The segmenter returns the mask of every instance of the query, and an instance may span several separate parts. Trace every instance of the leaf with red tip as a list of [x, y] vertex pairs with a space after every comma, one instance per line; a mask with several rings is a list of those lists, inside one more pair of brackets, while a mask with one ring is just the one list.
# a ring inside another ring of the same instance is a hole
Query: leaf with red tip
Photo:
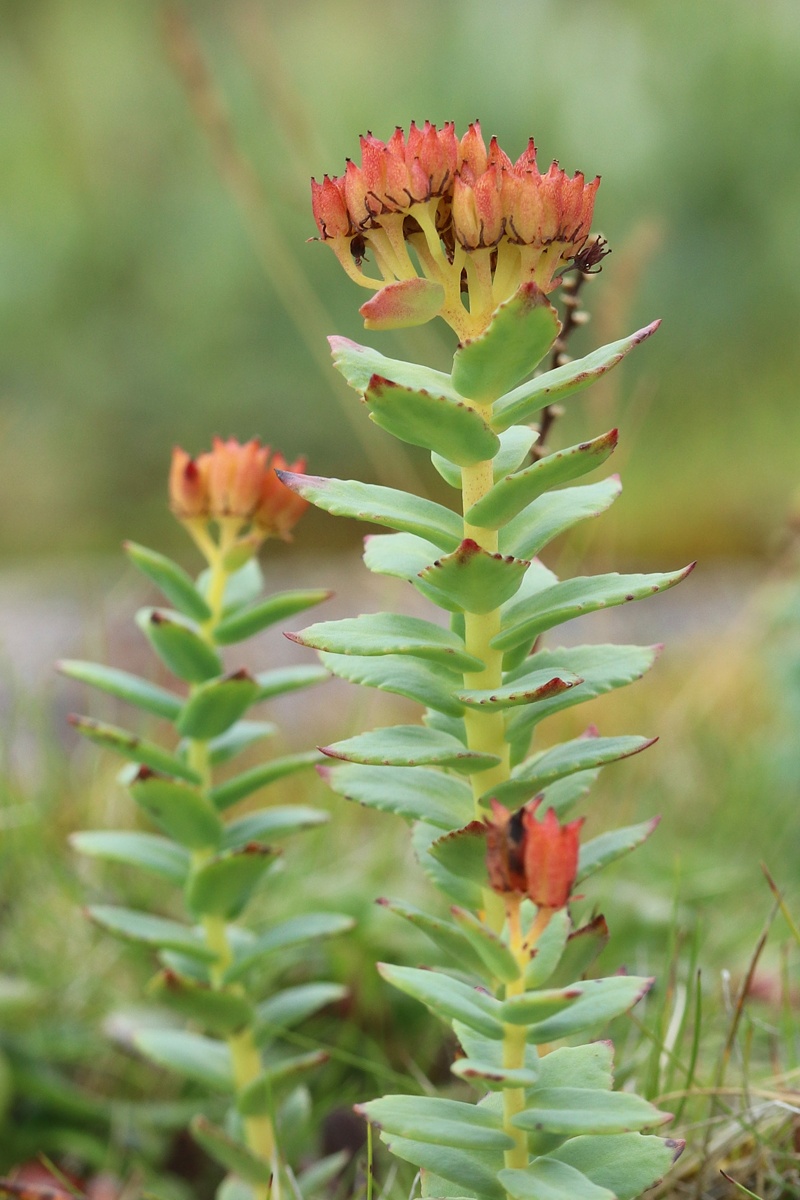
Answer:
[[554, 782], [575, 773], [599, 767], [634, 755], [650, 747], [657, 739], [627, 735], [616, 737], [579, 737], [540, 752], [515, 768], [509, 780], [480, 799], [487, 804], [490, 795], [508, 807], [517, 807]]
[[389, 358], [370, 347], [363, 346], [345, 337], [336, 335], [328, 338], [334, 365], [353, 389], [363, 395], [372, 377], [378, 375], [406, 388], [427, 390], [455, 401], [462, 399], [453, 387], [449, 375], [420, 364]]
[[388, 283], [362, 305], [359, 311], [364, 319], [365, 328], [373, 330], [388, 330], [421, 325], [435, 318], [441, 309], [445, 298], [444, 290], [440, 284], [422, 277]]
[[661, 817], [656, 817], [648, 821], [607, 832], [585, 843], [581, 846], [576, 883], [581, 882], [589, 876], [639, 846], [654, 832], [660, 821]]
[[452, 377], [453, 386], [464, 396], [480, 404], [490, 404], [533, 370], [545, 356], [558, 334], [560, 325], [556, 311], [534, 282], [523, 283], [513, 297], [498, 307], [485, 331], [475, 338], [461, 344], [455, 353]]
[[471, 750], [453, 736], [420, 726], [396, 726], [374, 730], [321, 748], [323, 752], [331, 757], [365, 765], [406, 767], [435, 765], [454, 769], [462, 773], [470, 774], [496, 765], [500, 761], [497, 755]]
[[531, 559], [540, 554], [547, 544], [579, 522], [605, 512], [621, 493], [622, 486], [618, 476], [612, 476], [597, 483], [566, 488], [546, 493], [528, 505], [499, 532], [499, 548], [501, 553], [514, 555], [520, 558]]
[[465, 539], [453, 553], [440, 558], [420, 571], [417, 586], [435, 602], [451, 611], [477, 613], [486, 613], [500, 606], [517, 593], [530, 563], [525, 560], [488, 552], [472, 539]]
[[478, 412], [462, 400], [452, 400], [442, 395], [425, 390], [412, 390], [375, 374], [370, 381], [363, 398], [370, 409], [370, 418], [379, 426], [405, 442], [425, 447], [459, 466], [467, 466], [493, 457], [499, 448], [499, 440]]

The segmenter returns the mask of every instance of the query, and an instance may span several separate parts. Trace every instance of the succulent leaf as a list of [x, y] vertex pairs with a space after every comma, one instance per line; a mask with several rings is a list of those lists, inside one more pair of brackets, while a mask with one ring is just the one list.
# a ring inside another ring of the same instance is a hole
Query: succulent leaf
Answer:
[[449, 1024], [451, 1020], [457, 1019], [488, 1038], [502, 1040], [503, 1034], [500, 1014], [501, 1004], [486, 993], [441, 973], [379, 963], [378, 969], [383, 978], [397, 988], [423, 1003], [435, 1015]]
[[431, 390], [452, 400], [462, 399], [451, 384], [449, 375], [418, 364], [388, 358], [372, 348], [359, 345], [347, 338], [334, 335], [328, 339], [331, 349], [334, 365], [357, 392], [364, 394], [373, 375], [378, 375], [406, 388]]
[[227, 921], [238, 917], [248, 902], [266, 870], [278, 852], [260, 843], [251, 842], [238, 849], [221, 854], [209, 860], [193, 872], [186, 887], [186, 901], [191, 911], [197, 915], [220, 917]]
[[158, 875], [179, 886], [183, 886], [189, 871], [190, 857], [186, 850], [169, 839], [155, 835], [129, 831], [99, 830], [72, 833], [70, 843], [77, 851], [92, 857], [119, 862], [138, 867]]
[[483, 662], [465, 651], [463, 640], [451, 632], [423, 619], [384, 613], [374, 613], [336, 621], [318, 623], [290, 635], [291, 640], [318, 650], [336, 654], [361, 656], [410, 655], [440, 663], [452, 670], [472, 671], [482, 669]]
[[597, 483], [567, 488], [540, 496], [525, 508], [500, 531], [499, 544], [500, 552], [529, 560], [537, 556], [548, 543], [581, 521], [599, 515], [608, 509], [621, 493], [621, 483], [615, 475]]
[[253, 767], [210, 789], [209, 796], [218, 811], [223, 811], [261, 788], [304, 768], [324, 761], [324, 757], [318, 751], [308, 751], [271, 760]]
[[356, 1106], [356, 1110], [386, 1133], [444, 1146], [459, 1147], [465, 1149], [476, 1148], [511, 1149], [515, 1143], [503, 1130], [501, 1117], [487, 1108], [459, 1101], [429, 1097], [398, 1095], [388, 1095], [378, 1100]]
[[435, 765], [452, 768], [462, 773], [469, 774], [494, 766], [499, 760], [498, 755], [471, 750], [456, 738], [448, 734], [418, 726], [393, 726], [358, 735], [322, 748], [324, 754], [350, 762], [378, 766], [410, 767]]
[[327, 589], [307, 589], [274, 593], [259, 603], [247, 608], [240, 608], [219, 623], [214, 630], [214, 641], [220, 645], [236, 643], [251, 637], [276, 623], [324, 601], [333, 594]]
[[472, 792], [468, 785], [457, 776], [420, 767], [410, 769], [406, 767], [378, 767], [347, 763], [323, 769], [323, 777], [334, 792], [367, 807], [394, 813], [408, 820], [420, 820], [444, 829], [460, 828], [471, 819], [473, 812]]
[[547, 353], [559, 333], [560, 325], [556, 311], [535, 283], [523, 283], [514, 296], [498, 307], [486, 329], [478, 336], [459, 345], [454, 356], [452, 383], [458, 392], [480, 404], [492, 403], [535, 369]]
[[461, 400], [456, 400], [424, 390], [412, 390], [376, 375], [371, 378], [364, 396], [372, 420], [380, 427], [404, 442], [424, 447], [443, 456], [458, 466], [468, 466], [480, 461], [493, 458], [499, 447], [499, 439], [476, 409]]
[[202, 1114], [198, 1114], [193, 1119], [190, 1125], [192, 1136], [199, 1146], [209, 1154], [215, 1161], [247, 1183], [259, 1185], [268, 1185], [272, 1178], [272, 1165], [256, 1155], [243, 1143], [215, 1125]]
[[259, 685], [245, 670], [195, 686], [176, 720], [176, 726], [181, 736], [207, 741], [221, 735], [240, 719], [257, 698]]
[[165, 665], [178, 677], [192, 683], [200, 683], [222, 674], [223, 668], [221, 660], [211, 645], [203, 637], [195, 625], [176, 613], [168, 613], [160, 609], [146, 608], [137, 613], [136, 621]]
[[489, 553], [471, 539], [465, 539], [453, 553], [439, 558], [433, 563], [424, 567], [418, 574], [418, 586], [437, 603], [448, 610], [475, 613], [486, 613], [502, 605], [517, 593], [530, 563], [513, 557]]
[[211, 618], [211, 611], [204, 597], [198, 590], [188, 573], [180, 566], [162, 554], [130, 541], [124, 544], [124, 549], [136, 567], [158, 587], [170, 603], [191, 619], [202, 622]]
[[130, 793], [139, 807], [172, 838], [189, 848], [200, 849], [219, 846], [222, 838], [223, 826], [218, 814], [201, 791], [187, 783], [157, 774], [147, 768], [141, 768], [129, 785]]
[[58, 669], [62, 674], [98, 688], [154, 715], [174, 721], [184, 704], [183, 698], [168, 690], [128, 672], [98, 664], [74, 660], [63, 660], [58, 663]]
[[229, 1093], [234, 1090], [230, 1050], [224, 1042], [181, 1030], [144, 1029], [136, 1032], [133, 1037], [134, 1044], [142, 1055], [159, 1066], [165, 1067], [217, 1091]]

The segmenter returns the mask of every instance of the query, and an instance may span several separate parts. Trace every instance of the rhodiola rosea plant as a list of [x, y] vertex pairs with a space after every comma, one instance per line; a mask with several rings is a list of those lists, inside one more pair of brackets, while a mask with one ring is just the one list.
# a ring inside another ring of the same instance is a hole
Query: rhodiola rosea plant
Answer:
[[[218, 768], [276, 731], [273, 723], [246, 718], [252, 708], [270, 698], [320, 682], [328, 672], [306, 664], [253, 672], [242, 666], [226, 671], [221, 654], [271, 625], [328, 598], [327, 590], [290, 590], [263, 596], [263, 577], [255, 555], [266, 538], [286, 538], [307, 504], [278, 481], [273, 468], [288, 464], [257, 442], [215, 441], [212, 450], [194, 459], [176, 448], [170, 474], [171, 507], [202, 553], [207, 567], [196, 580], [163, 554], [129, 543], [128, 556], [173, 606], [141, 609], [136, 621], [164, 666], [176, 677], [176, 686], [168, 688], [112, 667], [80, 661], [61, 662], [61, 671], [136, 706], [171, 727], [168, 743], [147, 740], [138, 733], [79, 716], [72, 720], [79, 733], [130, 760], [120, 776], [137, 808], [160, 833], [112, 830], [81, 832], [72, 838], [80, 852], [147, 871], [182, 894], [188, 921], [113, 905], [96, 905], [87, 909], [94, 922], [112, 934], [155, 950], [161, 967], [148, 990], [153, 1001], [191, 1022], [192, 1029], [147, 1027], [134, 1037], [136, 1048], [151, 1060], [232, 1099], [224, 1128], [200, 1114], [192, 1121], [193, 1136], [231, 1175], [237, 1199], [266, 1200], [278, 1183], [283, 1166], [276, 1128], [285, 1087], [327, 1057], [319, 1051], [296, 1055], [281, 1034], [344, 994], [337, 983], [313, 982], [264, 993], [264, 972], [276, 951], [346, 930], [352, 923], [347, 916], [328, 912], [304, 913], [250, 932], [239, 920], [257, 887], [269, 888], [284, 838], [325, 822], [327, 813], [303, 805], [267, 806], [230, 817], [235, 806], [268, 785], [320, 760], [316, 750], [266, 760], [220, 779]], [[154, 908], [161, 909], [167, 898], [156, 894]]]
[[656, 647], [597, 645], [542, 648], [540, 635], [581, 614], [649, 596], [681, 582], [690, 568], [665, 574], [607, 574], [560, 580], [538, 557], [555, 536], [609, 507], [621, 490], [616, 477], [571, 486], [610, 457], [618, 438], [616, 429], [550, 453], [536, 440], [559, 403], [614, 368], [658, 327], [656, 322], [577, 361], [532, 374], [558, 346], [561, 322], [548, 297], [570, 271], [585, 275], [598, 265], [606, 245], [589, 237], [597, 185], [553, 167], [539, 172], [533, 141], [515, 163], [473, 123], [459, 141], [452, 125], [426, 125], [383, 141], [362, 138], [362, 164], [312, 187], [317, 229], [355, 282], [376, 292], [360, 309], [370, 329], [415, 325], [440, 315], [459, 337], [450, 374], [385, 356], [342, 337], [331, 337], [334, 364], [362, 399], [374, 422], [401, 440], [429, 449], [433, 465], [460, 498], [459, 509], [386, 487], [286, 472], [280, 476], [297, 494], [331, 513], [373, 522], [394, 531], [366, 538], [365, 563], [372, 571], [405, 579], [443, 612], [450, 624], [385, 612], [314, 624], [291, 637], [319, 651], [325, 667], [348, 681], [409, 696], [427, 706], [422, 724], [375, 729], [324, 748], [337, 763], [323, 770], [333, 790], [356, 801], [408, 818], [419, 862], [452, 904], [446, 919], [388, 900], [387, 906], [426, 932], [452, 959], [451, 971], [380, 965], [383, 976], [452, 1026], [463, 1053], [451, 1070], [479, 1093], [475, 1101], [392, 1095], [360, 1106], [394, 1153], [421, 1169], [423, 1196], [526, 1200], [625, 1200], [649, 1188], [664, 1174], [682, 1145], [651, 1133], [670, 1117], [629, 1091], [613, 1090], [612, 1046], [604, 1041], [573, 1042], [633, 1007], [653, 981], [624, 974], [586, 978], [609, 935], [602, 916], [581, 922], [573, 895], [589, 876], [647, 839], [656, 820], [582, 839], [583, 818], [573, 816], [603, 765], [646, 749], [651, 738], [587, 734], [554, 746], [539, 740], [539, 727], [553, 714], [636, 680], [653, 665]]

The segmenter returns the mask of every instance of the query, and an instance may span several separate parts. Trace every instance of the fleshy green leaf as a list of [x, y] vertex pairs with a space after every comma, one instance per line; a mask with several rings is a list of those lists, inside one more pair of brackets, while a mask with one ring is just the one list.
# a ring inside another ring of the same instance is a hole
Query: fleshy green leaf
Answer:
[[[561, 670], [554, 674], [549, 670], [536, 670], [509, 684], [504, 684], [492, 689], [461, 689], [456, 692], [456, 698], [471, 708], [490, 712], [518, 706], [542, 702], [582, 683], [582, 678], [569, 671]], [[535, 663], [536, 657], [527, 661]]]
[[74, 660], [63, 660], [58, 663], [58, 668], [61, 673], [104, 691], [154, 715], [171, 720], [175, 720], [185, 700], [168, 690], [127, 672], [93, 663]]
[[[517, 807], [557, 780], [583, 770], [600, 767], [636, 754], [653, 745], [656, 739], [633, 736], [597, 737], [592, 730], [589, 735], [584, 735], [540, 752], [514, 768], [510, 780], [492, 790], [491, 795], [508, 807]], [[480, 800], [488, 803], [489, 793]]]
[[578, 1046], [562, 1047], [544, 1054], [540, 1060], [540, 1068], [537, 1087], [566, 1087], [610, 1092], [613, 1086], [613, 1045], [607, 1041], [597, 1041]]
[[388, 613], [372, 613], [336, 621], [317, 623], [288, 636], [299, 644], [330, 653], [370, 656], [396, 654], [407, 654], [441, 663], [453, 670], [477, 671], [483, 669], [483, 662], [467, 652], [462, 639], [448, 630], [420, 618]]
[[145, 833], [109, 830], [76, 832], [70, 836], [70, 843], [79, 852], [93, 857], [119, 862], [138, 867], [158, 875], [179, 886], [183, 885], [189, 870], [190, 860], [188, 852], [181, 846], [166, 838]]
[[188, 957], [207, 962], [215, 961], [216, 953], [207, 947], [200, 932], [193, 928], [172, 920], [133, 910], [115, 906], [92, 906], [86, 910], [91, 919], [107, 931], [123, 939], [140, 943], [161, 949], [175, 950]]
[[429, 663], [407, 655], [362, 656], [320, 653], [321, 661], [331, 673], [352, 683], [402, 695], [443, 712], [461, 716], [465, 708], [453, 696], [453, 690], [462, 683], [462, 674], [448, 671], [441, 663]]
[[529, 1014], [532, 1002], [529, 998], [540, 993], [524, 993], [505, 1002], [502, 1009], [503, 1019], [508, 1022], [529, 1025], [527, 1039], [537, 1045], [550, 1042], [608, 1021], [630, 1009], [652, 986], [653, 979], [631, 976], [615, 976], [604, 979], [584, 980], [563, 989], [564, 993], [575, 991], [580, 993], [576, 999], [560, 1011], [530, 1026]]
[[641, 845], [654, 831], [660, 821], [660, 816], [648, 821], [607, 832], [581, 845], [576, 883], [581, 882], [592, 874]]
[[427, 936], [466, 970], [483, 978], [486, 973], [484, 962], [460, 929], [452, 923], [433, 916], [403, 901], [381, 898], [376, 902], [391, 912], [402, 917]]
[[432, 320], [439, 312], [444, 302], [445, 292], [441, 284], [423, 277], [413, 277], [408, 279], [394, 280], [384, 285], [359, 308], [366, 329], [387, 330], [417, 326]]
[[452, 383], [459, 393], [481, 404], [493, 402], [521, 379], [532, 372], [548, 352], [561, 329], [556, 311], [535, 283], [526, 281], [511, 298], [496, 309], [487, 328], [478, 336], [459, 345], [454, 357]]
[[454, 876], [483, 888], [488, 886], [486, 859], [486, 827], [482, 821], [472, 820], [462, 828], [450, 831], [440, 836], [429, 845], [429, 853]]
[[246, 906], [265, 871], [275, 857], [276, 852], [267, 846], [251, 842], [238, 849], [222, 854], [208, 861], [192, 874], [186, 888], [186, 903], [196, 915], [221, 917], [226, 920], [234, 920]]
[[401, 440], [439, 453], [457, 465], [466, 466], [493, 458], [499, 447], [499, 439], [479, 413], [461, 400], [453, 400], [430, 391], [407, 389], [375, 374], [370, 381], [364, 397], [370, 411], [370, 417], [379, 426]]
[[199, 776], [184, 760], [170, 753], [159, 746], [123, 729], [85, 717], [70, 717], [71, 722], [78, 732], [97, 744], [116, 751], [126, 758], [155, 770], [176, 776], [189, 782], [199, 783]]
[[216, 1162], [248, 1183], [266, 1185], [270, 1184], [272, 1177], [272, 1165], [255, 1154], [245, 1145], [212, 1123], [200, 1113], [191, 1120], [190, 1129], [193, 1138]]
[[234, 1087], [230, 1051], [224, 1042], [181, 1030], [144, 1029], [136, 1032], [133, 1037], [134, 1046], [149, 1060], [159, 1066], [165, 1067], [217, 1091], [232, 1092]]
[[550, 978], [557, 968], [567, 942], [571, 927], [571, 921], [567, 910], [563, 909], [552, 914], [550, 921], [538, 941], [532, 957], [526, 967], [524, 975], [524, 985], [527, 990], [541, 988]]
[[241, 992], [211, 987], [179, 975], [172, 971], [161, 971], [148, 986], [148, 993], [161, 1004], [180, 1013], [187, 1019], [199, 1022], [210, 1032], [221, 1035], [232, 1034], [249, 1025], [253, 1018], [253, 1005]]
[[396, 533], [381, 535], [368, 535], [364, 540], [365, 549], [363, 557], [365, 565], [374, 573], [405, 579], [413, 583], [419, 573], [441, 556], [441, 550], [431, 542], [410, 533]]
[[280, 668], [258, 673], [255, 677], [258, 688], [256, 702], [294, 691], [326, 681], [328, 674], [323, 668], [312, 665], [298, 665]]
[[637, 345], [646, 339], [658, 328], [660, 321], [656, 321], [628, 337], [599, 348], [583, 358], [561, 366], [521, 385], [498, 400], [493, 409], [492, 427], [498, 432], [506, 429], [510, 426], [528, 422], [533, 415], [544, 407], [565, 398], [591, 383], [614, 367]]
[[517, 994], [504, 1003], [502, 1011], [502, 1019], [513, 1024], [535, 1025], [544, 1021], [571, 1008], [584, 993], [585, 985], [575, 984], [563, 989], [540, 989]]
[[153, 582], [173, 605], [191, 619], [202, 622], [208, 620], [212, 614], [208, 604], [186, 571], [177, 564], [162, 554], [130, 541], [124, 544], [124, 549], [136, 567]]
[[329, 821], [330, 815], [325, 811], [301, 805], [290, 805], [265, 808], [245, 815], [226, 825], [222, 845], [224, 849], [238, 849], [248, 843], [285, 836], [312, 828]]
[[256, 743], [275, 734], [277, 728], [274, 723], [263, 721], [240, 720], [222, 734], [214, 738], [208, 743], [209, 761], [212, 766], [228, 761], [239, 753], [247, 749]]
[[[526, 426], [515, 426], [505, 431], [499, 435], [500, 448], [494, 458], [493, 465], [493, 477], [495, 482], [521, 466], [539, 436], [538, 431]], [[432, 464], [442, 478], [451, 486], [460, 490], [462, 486], [461, 469], [441, 456], [433, 453], [431, 457]]]
[[227, 731], [240, 718], [254, 702], [258, 693], [258, 684], [247, 671], [241, 670], [234, 674], [221, 677], [195, 687], [176, 721], [177, 730], [185, 737], [206, 741], [216, 737]]
[[631, 1133], [601, 1137], [581, 1136], [569, 1140], [549, 1155], [552, 1159], [574, 1166], [599, 1186], [606, 1188], [619, 1200], [633, 1200], [659, 1182], [683, 1150], [684, 1142]]
[[550, 980], [551, 986], [560, 986], [563, 980], [572, 980], [583, 977], [593, 965], [609, 941], [609, 931], [604, 917], [600, 914], [586, 924], [571, 932], [559, 962], [553, 976]]
[[235, 982], [244, 976], [248, 970], [270, 954], [318, 938], [333, 936], [349, 931], [354, 925], [352, 918], [341, 913], [320, 912], [302, 914], [279, 923], [243, 946], [237, 951], [234, 962], [225, 973], [225, 982]]
[[488, 552], [471, 539], [464, 539], [456, 551], [426, 566], [418, 573], [421, 587], [435, 602], [452, 611], [464, 611], [472, 613], [486, 613], [498, 607], [515, 595], [530, 564], [526, 561]]
[[520, 969], [512, 953], [499, 936], [470, 911], [455, 906], [450, 910], [453, 918], [480, 957], [485, 967], [493, 977], [504, 983], [516, 981], [520, 975]]
[[641, 1097], [627, 1092], [604, 1092], [576, 1087], [537, 1087], [526, 1096], [525, 1110], [512, 1118], [512, 1124], [521, 1129], [566, 1135], [639, 1132], [643, 1129], [661, 1124], [671, 1119], [672, 1114], [660, 1111]]
[[526, 507], [499, 532], [499, 548], [501, 553], [525, 559], [531, 559], [538, 555], [547, 544], [582, 520], [599, 515], [608, 509], [621, 492], [621, 483], [616, 475], [597, 483], [566, 488], [543, 495]]
[[328, 339], [331, 348], [333, 363], [354, 390], [363, 395], [372, 376], [376, 374], [403, 387], [432, 390], [453, 400], [462, 399], [453, 387], [449, 375], [419, 364], [388, 358], [372, 348], [359, 345], [347, 338], [334, 335]]
[[379, 963], [378, 970], [385, 980], [402, 991], [423, 1003], [433, 1013], [448, 1024], [455, 1018], [489, 1038], [502, 1040], [503, 1032], [500, 1015], [501, 1007], [499, 1002], [485, 993], [457, 980], [436, 972]]
[[214, 631], [214, 639], [217, 644], [224, 645], [240, 642], [260, 632], [273, 624], [320, 603], [329, 598], [332, 593], [324, 589], [305, 589], [280, 592], [272, 595], [252, 607], [237, 610], [218, 624]]
[[434, 502], [391, 488], [349, 480], [329, 479], [280, 471], [281, 481], [311, 503], [336, 516], [344, 516], [389, 527], [421, 536], [446, 551], [454, 550], [461, 540], [463, 524], [456, 513]]
[[473, 806], [471, 788], [459, 778], [436, 770], [363, 766], [346, 764], [341, 766], [322, 768], [320, 773], [334, 792], [367, 807], [394, 813], [408, 820], [422, 820], [444, 829], [458, 828], [466, 824], [472, 816]]
[[158, 609], [144, 608], [136, 616], [136, 621], [165, 665], [178, 677], [192, 683], [199, 683], [222, 674], [223, 668], [221, 660], [214, 649], [201, 635], [192, 622], [176, 613], [167, 613]]
[[251, 1083], [240, 1091], [237, 1101], [237, 1109], [245, 1117], [262, 1115], [271, 1113], [274, 1106], [274, 1093], [282, 1084], [303, 1072], [313, 1069], [327, 1061], [329, 1056], [325, 1051], [315, 1050], [303, 1054], [279, 1059], [270, 1065]]
[[462, 1058], [455, 1061], [451, 1067], [452, 1073], [481, 1090], [499, 1091], [508, 1088], [530, 1088], [538, 1081], [536, 1072], [528, 1068], [505, 1068], [467, 1058]]
[[256, 766], [210, 789], [209, 796], [219, 812], [232, 806], [245, 797], [268, 785], [297, 771], [324, 761], [324, 757], [319, 751], [307, 751], [274, 759]]
[[469, 509], [465, 518], [472, 525], [492, 529], [499, 529], [520, 513], [524, 508], [553, 487], [566, 483], [593, 470], [607, 460], [617, 445], [618, 431], [614, 429], [597, 438], [548, 455], [522, 471], [505, 476], [480, 500]]
[[476, 910], [481, 909], [483, 902], [483, 894], [480, 886], [470, 879], [451, 871], [431, 853], [431, 846], [441, 839], [441, 829], [424, 821], [417, 821], [412, 828], [412, 844], [415, 854], [424, 873], [431, 879], [438, 889], [457, 903], [469, 909]]
[[497, 1175], [503, 1164], [503, 1153], [498, 1150], [464, 1150], [403, 1138], [397, 1135], [381, 1134], [381, 1138], [387, 1145], [391, 1153], [425, 1170], [452, 1181], [458, 1185], [447, 1193], [450, 1200], [456, 1200], [460, 1197], [479, 1197], [483, 1200], [504, 1200], [505, 1194], [497, 1182]]
[[339, 1002], [348, 996], [348, 989], [340, 984], [321, 982], [315, 982], [287, 988], [275, 993], [257, 1006], [253, 1031], [254, 1040], [258, 1046], [263, 1046], [284, 1031], [294, 1027], [329, 1005]]
[[501, 1116], [484, 1107], [459, 1101], [428, 1097], [400, 1095], [387, 1095], [380, 1099], [356, 1106], [356, 1111], [387, 1133], [444, 1146], [504, 1150], [513, 1148], [513, 1139], [503, 1131]]
[[183, 845], [196, 849], [219, 846], [222, 837], [223, 827], [218, 814], [209, 801], [198, 789], [185, 782], [162, 776], [145, 767], [141, 769], [129, 785], [130, 794], [141, 809], [171, 837]]
[[543, 1156], [533, 1160], [525, 1169], [504, 1169], [499, 1172], [498, 1179], [509, 1196], [516, 1200], [617, 1200], [613, 1193], [595, 1184], [584, 1174], [570, 1165]]
[[544, 631], [580, 615], [643, 598], [669, 589], [682, 581], [694, 569], [692, 564], [682, 570], [670, 573], [623, 575], [612, 573], [605, 575], [578, 577], [560, 582], [532, 597], [528, 598], [509, 608], [505, 617], [506, 628], [489, 643], [496, 649], [506, 650], [530, 641]]
[[418, 726], [392, 726], [371, 731], [321, 748], [330, 757], [365, 765], [386, 766], [444, 766], [468, 774], [487, 769], [500, 761], [497, 755], [471, 750], [456, 738], [444, 733]]

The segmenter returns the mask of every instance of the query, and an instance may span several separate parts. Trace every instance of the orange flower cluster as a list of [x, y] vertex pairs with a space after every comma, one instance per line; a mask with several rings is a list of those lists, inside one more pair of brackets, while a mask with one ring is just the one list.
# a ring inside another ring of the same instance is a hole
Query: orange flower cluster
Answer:
[[499, 893], [517, 893], [525, 895], [539, 907], [554, 910], [565, 908], [571, 895], [578, 868], [580, 830], [584, 822], [583, 818], [562, 825], [552, 808], [548, 808], [542, 821], [536, 819], [536, 810], [541, 802], [538, 798], [513, 814], [497, 801], [492, 801], [493, 820], [487, 824], [487, 866], [491, 887]]
[[[587, 246], [599, 177], [587, 184], [581, 171], [570, 177], [554, 162], [544, 174], [538, 170], [534, 140], [514, 162], [492, 137], [487, 148], [477, 120], [459, 140], [451, 122], [439, 129], [428, 121], [419, 129], [413, 122], [407, 136], [399, 127], [386, 143], [369, 134], [361, 138], [362, 166], [348, 160], [344, 175], [312, 182], [312, 208], [321, 239], [329, 243], [350, 276], [360, 285], [375, 289], [392, 286], [392, 297], [405, 298], [409, 282], [421, 278], [442, 290], [439, 312], [459, 333], [474, 332], [464, 320], [464, 313], [496, 306], [531, 279], [546, 293], [560, 282], [556, 272], [569, 263], [584, 271], [593, 268], [605, 252], [601, 238]], [[370, 278], [360, 268], [369, 250], [383, 278]], [[459, 301], [464, 289], [472, 295], [467, 309]], [[430, 300], [420, 310], [422, 320], [430, 319]]]
[[291, 541], [291, 530], [308, 505], [306, 501], [288, 489], [275, 474], [275, 470], [304, 471], [305, 459], [301, 458], [290, 465], [278, 451], [271, 455], [270, 446], [262, 446], [256, 438], [242, 445], [234, 439], [213, 438], [212, 449], [194, 459], [178, 446], [173, 451], [169, 480], [170, 507], [181, 521], [234, 519], [251, 524], [260, 538], [275, 536]]

